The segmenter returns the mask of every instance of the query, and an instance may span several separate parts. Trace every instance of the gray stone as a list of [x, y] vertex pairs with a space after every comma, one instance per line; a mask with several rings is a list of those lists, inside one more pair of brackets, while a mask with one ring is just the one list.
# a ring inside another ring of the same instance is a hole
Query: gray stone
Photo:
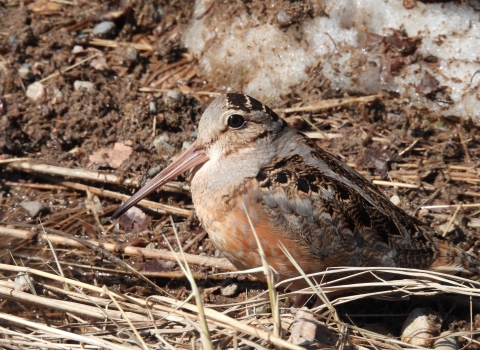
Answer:
[[100, 23], [95, 26], [92, 32], [95, 36], [111, 34], [115, 29], [115, 25], [114, 22], [109, 21], [105, 21]]
[[33, 218], [38, 216], [43, 211], [45, 211], [45, 209], [48, 209], [44, 204], [38, 201], [26, 201], [19, 204], [22, 208], [26, 210], [29, 216]]
[[232, 297], [237, 293], [239, 288], [237, 284], [232, 284], [222, 289], [222, 295], [228, 297]]

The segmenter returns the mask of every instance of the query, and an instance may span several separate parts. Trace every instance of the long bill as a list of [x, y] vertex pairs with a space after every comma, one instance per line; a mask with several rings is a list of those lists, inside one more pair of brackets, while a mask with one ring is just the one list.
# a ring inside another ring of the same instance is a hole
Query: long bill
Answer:
[[112, 216], [112, 218], [117, 218], [120, 216], [133, 206], [169, 181], [188, 170], [189, 170], [196, 166], [204, 163], [209, 160], [205, 152], [197, 147], [197, 142], [195, 141], [188, 150], [187, 150], [161, 172], [150, 181], [136, 193], [119, 208], [115, 212]]

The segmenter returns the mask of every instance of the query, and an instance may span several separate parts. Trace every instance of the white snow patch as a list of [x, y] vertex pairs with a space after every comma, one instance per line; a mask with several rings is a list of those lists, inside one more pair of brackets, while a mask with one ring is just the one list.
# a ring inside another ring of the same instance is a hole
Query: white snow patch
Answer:
[[[327, 0], [325, 11], [328, 15], [306, 20], [285, 30], [273, 24], [263, 24], [245, 12], [240, 16], [221, 21], [202, 14], [212, 5], [211, 0], [197, 0], [195, 16], [182, 38], [190, 51], [199, 58], [203, 76], [220, 83], [219, 89], [236, 91], [243, 87], [243, 91], [258, 98], [263, 99], [288, 92], [292, 86], [308, 79], [308, 68], [318, 64], [323, 75], [331, 81], [333, 87], [342, 91], [367, 94], [389, 91], [397, 92], [403, 102], [412, 107], [445, 116], [470, 117], [480, 125], [480, 74], [474, 75], [480, 68], [480, 15], [473, 2], [469, 5], [461, 5], [456, 2], [427, 4], [420, 2], [412, 9], [405, 9], [401, 0]], [[436, 56], [439, 62], [433, 65], [421, 59], [402, 68], [399, 73], [384, 81], [381, 72], [383, 54], [377, 50], [367, 51], [361, 47], [368, 32], [386, 36], [390, 35], [396, 30], [402, 30], [410, 37], [419, 36], [422, 40], [415, 53], [423, 57]], [[452, 102], [435, 100], [419, 95], [415, 90], [426, 72], [432, 74], [446, 90]]]

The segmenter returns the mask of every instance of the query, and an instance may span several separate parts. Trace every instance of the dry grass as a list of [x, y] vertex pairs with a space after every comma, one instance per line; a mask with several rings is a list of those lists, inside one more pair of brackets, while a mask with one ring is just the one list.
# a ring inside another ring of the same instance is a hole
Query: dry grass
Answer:
[[[201, 304], [201, 291], [193, 289], [194, 304], [163, 295], [136, 296], [117, 292], [106, 287], [83, 282], [62, 276], [56, 264], [50, 265], [50, 272], [11, 264], [0, 264], [1, 274], [12, 277], [0, 281], [0, 296], [4, 305], [7, 301], [21, 304], [25, 310], [43, 310], [35, 317], [29, 312], [22, 314], [0, 313], [4, 338], [0, 340], [1, 346], [13, 348], [17, 346], [27, 349], [39, 348], [48, 349], [71, 349], [85, 347], [90, 349], [163, 348], [239, 348], [251, 346], [259, 349], [275, 347], [293, 349], [302, 348], [286, 342], [293, 320], [294, 310], [278, 307], [276, 293], [270, 288], [270, 300], [256, 298], [240, 304], [222, 305]], [[374, 297], [390, 297], [402, 298], [421, 295], [437, 296], [443, 294], [473, 298], [480, 298], [480, 283], [455, 276], [409, 269], [365, 268], [336, 268], [320, 273], [299, 278], [313, 277], [320, 281], [327, 275], [329, 282], [314, 286], [317, 291], [321, 290], [327, 298], [333, 293], [344, 291], [355, 292], [347, 296], [333, 298], [327, 303], [311, 310], [321, 320], [338, 336], [339, 342], [336, 347], [348, 346], [359, 349], [371, 343], [376, 349], [386, 349], [410, 347], [398, 339], [369, 331], [341, 321], [335, 314], [333, 308], [356, 300]], [[181, 252], [177, 255], [179, 265], [194, 287], [195, 282], [188, 266], [180, 263], [186, 259]], [[278, 317], [264, 311], [256, 315], [255, 310], [269, 302]], [[242, 318], [231, 317], [232, 310], [238, 311], [244, 308], [250, 311]], [[360, 276], [368, 276], [370, 282], [360, 283], [352, 282]], [[471, 332], [456, 332], [454, 336], [470, 338]], [[312, 289], [307, 289], [303, 293], [313, 293]], [[280, 296], [282, 301], [289, 294]], [[37, 291], [38, 295], [32, 294], [32, 290]]]

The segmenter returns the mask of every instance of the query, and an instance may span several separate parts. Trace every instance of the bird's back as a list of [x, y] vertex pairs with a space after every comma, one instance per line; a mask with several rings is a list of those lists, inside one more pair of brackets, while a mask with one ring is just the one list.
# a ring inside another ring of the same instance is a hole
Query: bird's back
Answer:
[[302, 241], [309, 246], [316, 256], [330, 266], [383, 266], [416, 268], [454, 273], [463, 270], [477, 270], [472, 257], [441, 237], [419, 220], [409, 215], [386, 198], [376, 187], [355, 171], [333, 156], [316, 145], [314, 141], [298, 133], [297, 141], [299, 150], [278, 155], [268, 166], [261, 169], [256, 177], [263, 194], [262, 203], [272, 220], [284, 227], [285, 234]]

